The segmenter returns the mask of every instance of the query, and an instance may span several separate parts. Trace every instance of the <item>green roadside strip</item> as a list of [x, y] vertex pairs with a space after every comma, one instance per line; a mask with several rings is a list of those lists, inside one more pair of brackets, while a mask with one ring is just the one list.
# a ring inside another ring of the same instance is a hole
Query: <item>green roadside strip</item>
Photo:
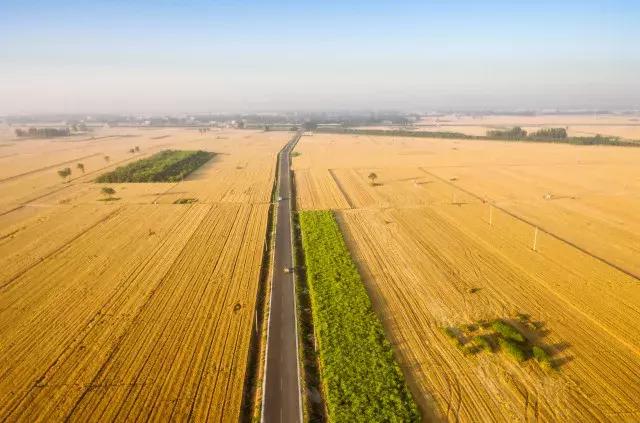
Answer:
[[418, 410], [405, 383], [401, 370], [394, 357], [390, 343], [386, 340], [382, 324], [374, 313], [371, 302], [332, 212], [328, 211], [301, 211], [299, 216], [305, 260], [307, 279], [310, 291], [313, 319], [318, 345], [321, 377], [330, 422], [412, 422], [421, 420]]

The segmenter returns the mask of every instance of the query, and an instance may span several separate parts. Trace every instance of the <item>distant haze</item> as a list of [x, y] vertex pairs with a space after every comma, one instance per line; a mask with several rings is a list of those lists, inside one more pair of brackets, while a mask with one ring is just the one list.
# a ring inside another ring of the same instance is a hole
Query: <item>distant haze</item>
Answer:
[[449, 109], [640, 108], [640, 25], [640, 3], [633, 1], [466, 1], [364, 2], [196, 1], [135, 1], [57, 2], [4, 0], [0, 9], [0, 114], [63, 112], [149, 112], [153, 113], [370, 108], [408, 110]]

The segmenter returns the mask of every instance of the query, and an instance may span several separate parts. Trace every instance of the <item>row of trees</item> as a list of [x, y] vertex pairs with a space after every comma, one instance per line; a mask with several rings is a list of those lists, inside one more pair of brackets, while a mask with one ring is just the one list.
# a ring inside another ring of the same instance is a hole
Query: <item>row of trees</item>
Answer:
[[26, 130], [19, 128], [15, 128], [15, 133], [17, 137], [26, 137], [45, 138], [49, 138], [67, 136], [71, 135], [71, 131], [68, 127], [64, 128], [55, 128], [45, 127], [43, 128], [31, 127]]
[[550, 140], [566, 139], [568, 136], [567, 132], [565, 128], [543, 128], [531, 134], [530, 137], [537, 139], [552, 139]]
[[487, 137], [464, 134], [457, 132], [435, 131], [415, 131], [399, 129], [360, 129], [336, 127], [318, 127], [314, 129], [308, 129], [305, 126], [305, 130], [312, 130], [316, 132], [323, 133], [354, 134], [360, 135], [383, 136], [394, 136], [405, 137], [428, 138], [459, 139], [484, 139]]
[[[113, 187], [101, 187], [101, 193], [105, 196], [108, 201], [116, 198], [112, 197], [115, 195], [116, 191]], [[66, 167], [57, 171], [58, 175], [66, 181], [64, 182], [69, 182], [69, 179], [72, 173], [72, 169], [70, 167]], [[85, 167], [83, 163], [77, 163], [76, 167], [84, 174], [85, 172]], [[109, 158], [105, 155], [105, 159]]]
[[435, 138], [469, 140], [495, 140], [560, 143], [580, 145], [603, 145], [633, 147], [640, 147], [640, 142], [622, 139], [619, 137], [598, 135], [586, 137], [582, 136], [578, 137], [568, 135], [565, 128], [544, 128], [531, 134], [519, 127], [514, 128], [507, 130], [496, 130], [488, 131], [486, 136], [470, 135], [461, 133], [451, 132], [418, 131], [375, 129], [362, 129], [327, 127], [319, 127], [314, 130], [321, 133], [351, 134], [379, 136], [390, 136], [424, 138]]
[[519, 127], [514, 127], [507, 130], [491, 130], [487, 132], [487, 137], [491, 138], [500, 139], [518, 140], [522, 139], [543, 140], [559, 140], [566, 139], [568, 136], [567, 132], [565, 128], [543, 128], [537, 131], [528, 134], [527, 131]]

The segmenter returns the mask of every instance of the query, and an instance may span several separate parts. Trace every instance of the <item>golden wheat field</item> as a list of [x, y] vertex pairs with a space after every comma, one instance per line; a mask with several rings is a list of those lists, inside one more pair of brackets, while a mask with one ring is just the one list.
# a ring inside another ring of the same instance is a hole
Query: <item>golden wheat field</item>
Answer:
[[[291, 133], [225, 130], [202, 135], [192, 129], [147, 129], [113, 128], [99, 130], [90, 136], [51, 140], [12, 140], [9, 135], [4, 138], [0, 166], [0, 419], [20, 421], [186, 420], [237, 421], [240, 410], [277, 153], [290, 137]], [[105, 201], [93, 179], [104, 171], [168, 148], [189, 150], [202, 149], [218, 153], [213, 159], [179, 183], [113, 184], [118, 200]], [[55, 172], [64, 166], [72, 169], [71, 181], [65, 182]], [[172, 204], [179, 199], [197, 199], [194, 204]], [[128, 152], [137, 145], [141, 152]], [[75, 166], [84, 163], [84, 172]]]
[[[427, 420], [464, 421], [634, 421], [640, 420], [640, 282], [640, 169], [640, 149], [608, 147], [343, 135], [315, 134], [301, 138], [293, 164], [299, 208], [303, 209], [335, 209], [339, 222], [415, 396]], [[519, 364], [502, 352], [467, 355], [442, 333], [445, 327], [465, 328], [464, 336], [472, 336], [474, 323], [498, 318], [507, 320], [550, 353], [555, 370], [544, 369], [531, 359]], [[372, 172], [378, 176], [373, 182], [369, 177]]]

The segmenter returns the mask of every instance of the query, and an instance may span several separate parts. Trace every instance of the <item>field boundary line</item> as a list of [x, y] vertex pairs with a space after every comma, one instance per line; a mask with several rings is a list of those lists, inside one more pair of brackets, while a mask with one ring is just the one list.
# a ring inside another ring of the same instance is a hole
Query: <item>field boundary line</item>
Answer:
[[328, 171], [345, 200], [351, 209], [355, 209], [355, 207], [351, 199], [347, 193], [337, 177], [336, 177], [334, 173], [334, 169], [328, 169]]
[[0, 183], [3, 183], [12, 180], [20, 178], [26, 176], [37, 173], [52, 169], [56, 167], [75, 162], [89, 158], [101, 155], [104, 153], [95, 153], [93, 154], [84, 156], [74, 159], [58, 163], [29, 171], [20, 174], [14, 175], [1, 179], [0, 178]]
[[622, 273], [640, 282], [640, 276], [604, 258], [597, 255], [569, 240], [554, 233], [535, 223], [508, 210], [503, 207], [498, 205], [492, 200], [483, 197], [459, 186], [447, 180], [428, 171], [422, 167], [418, 167], [421, 171], [443, 182], [448, 185], [453, 187], [485, 203], [487, 203], [506, 214], [524, 223], [536, 228], [541, 232], [576, 249], [586, 255], [597, 260], [604, 264], [609, 266]]
[[117, 209], [111, 212], [80, 232], [45, 256], [40, 258], [40, 260], [33, 264], [26, 267], [19, 271], [3, 283], [0, 286], [1, 291], [27, 272], [51, 257], [55, 255], [94, 228], [110, 219], [122, 210], [124, 206], [119, 206]]

